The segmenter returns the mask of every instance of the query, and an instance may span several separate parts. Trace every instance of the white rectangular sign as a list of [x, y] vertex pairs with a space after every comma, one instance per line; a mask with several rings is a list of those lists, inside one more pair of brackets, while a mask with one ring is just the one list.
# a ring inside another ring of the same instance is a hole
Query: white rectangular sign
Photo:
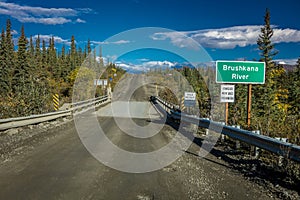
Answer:
[[94, 79], [94, 85], [97, 85], [97, 79]]
[[94, 79], [94, 85], [101, 86], [107, 86], [107, 80], [105, 79]]
[[100, 86], [104, 85], [103, 84], [102, 80], [100, 79], [97, 80], [97, 85]]
[[184, 99], [185, 100], [196, 100], [196, 93], [192, 92], [185, 92]]
[[233, 85], [221, 85], [221, 97], [220, 101], [223, 102], [234, 102], [235, 96], [235, 86]]
[[107, 80], [105, 80], [107, 79], [103, 80], [103, 85], [106, 86], [107, 86]]

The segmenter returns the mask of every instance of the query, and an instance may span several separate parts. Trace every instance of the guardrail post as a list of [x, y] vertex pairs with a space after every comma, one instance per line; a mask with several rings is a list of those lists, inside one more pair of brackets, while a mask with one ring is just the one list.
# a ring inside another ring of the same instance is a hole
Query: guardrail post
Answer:
[[107, 95], [109, 99], [112, 99], [112, 91], [109, 83], [109, 86], [107, 88]]
[[[225, 135], [223, 134], [221, 134], [221, 142], [224, 142], [225, 140]], [[226, 125], [225, 122], [221, 122], [221, 123], [223, 126]]]
[[[205, 129], [205, 135], [209, 135], [209, 129]], [[209, 118], [204, 118], [205, 120], [209, 120]]]
[[[282, 167], [281, 166], [283, 165], [284, 157], [283, 156], [279, 156], [278, 161], [278, 166]], [[288, 141], [287, 138], [284, 138], [276, 137], [274, 138], [280, 141], [287, 142]]]
[[283, 156], [279, 156], [278, 161], [278, 165], [280, 168], [283, 164], [283, 161], [284, 157]]
[[[257, 159], [259, 155], [259, 148], [254, 146], [251, 146], [250, 152], [250, 156], [252, 154], [253, 155], [252, 151], [253, 153], [254, 151], [254, 159]], [[254, 133], [260, 135], [260, 130], [254, 130], [256, 131], [251, 131]]]
[[[240, 149], [240, 141], [238, 140], [236, 140], [236, 150]], [[238, 125], [233, 125], [232, 127], [239, 129], [240, 129], [240, 126]]]

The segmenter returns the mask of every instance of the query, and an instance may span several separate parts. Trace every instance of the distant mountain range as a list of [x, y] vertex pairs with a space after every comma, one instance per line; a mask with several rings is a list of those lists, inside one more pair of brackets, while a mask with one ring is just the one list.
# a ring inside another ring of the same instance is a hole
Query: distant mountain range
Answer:
[[296, 65], [292, 65], [284, 64], [283, 66], [286, 71], [293, 71], [296, 67]]
[[[159, 61], [155, 61], [153, 62], [149, 62], [146, 64], [138, 65], [121, 63], [117, 63], [117, 67], [118, 66], [124, 69], [129, 73], [133, 73], [137, 74], [146, 72], [151, 69], [168, 69], [166, 68], [173, 69], [181, 69], [185, 67], [191, 68], [206, 67], [213, 67], [214, 69], [215, 63], [214, 61], [205, 63], [198, 63], [194, 64], [190, 63], [174, 63], [165, 61], [163, 62]], [[282, 64], [285, 70], [287, 71], [291, 71], [295, 69], [296, 65], [286, 64]]]

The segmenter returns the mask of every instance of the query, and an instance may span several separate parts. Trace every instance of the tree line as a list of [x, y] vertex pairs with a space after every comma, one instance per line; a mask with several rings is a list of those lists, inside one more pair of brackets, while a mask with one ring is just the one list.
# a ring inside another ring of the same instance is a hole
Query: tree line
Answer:
[[[78, 72], [78, 68], [84, 63], [90, 70], [94, 70], [98, 69], [102, 66], [104, 66], [103, 59], [96, 61], [96, 49], [92, 50], [90, 41], [89, 39], [84, 49], [76, 46], [75, 37], [71, 37], [70, 49], [66, 49], [64, 44], [59, 51], [56, 46], [54, 36], [47, 41], [43, 40], [38, 36], [34, 38], [32, 36], [28, 39], [25, 34], [24, 26], [21, 27], [20, 35], [15, 46], [11, 25], [9, 18], [6, 23], [6, 27], [2, 29], [0, 41], [0, 118], [16, 117], [42, 113], [53, 111], [52, 100], [52, 95], [57, 93], [60, 97], [61, 104], [65, 102], [70, 102], [72, 94], [72, 87]], [[104, 91], [97, 89], [97, 94], [100, 95]], [[109, 68], [117, 67], [114, 64], [110, 63]]]

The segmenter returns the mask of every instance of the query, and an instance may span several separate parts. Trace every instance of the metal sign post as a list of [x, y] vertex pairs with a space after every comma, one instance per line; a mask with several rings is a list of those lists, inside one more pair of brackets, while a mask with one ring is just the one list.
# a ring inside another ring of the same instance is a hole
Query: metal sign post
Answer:
[[228, 125], [228, 106], [229, 106], [227, 101], [225, 104], [225, 125]]
[[248, 87], [248, 92], [247, 107], [247, 125], [249, 129], [251, 125], [251, 112], [252, 96], [252, 84], [249, 84]]

